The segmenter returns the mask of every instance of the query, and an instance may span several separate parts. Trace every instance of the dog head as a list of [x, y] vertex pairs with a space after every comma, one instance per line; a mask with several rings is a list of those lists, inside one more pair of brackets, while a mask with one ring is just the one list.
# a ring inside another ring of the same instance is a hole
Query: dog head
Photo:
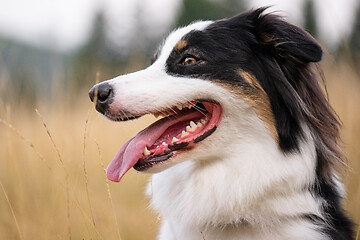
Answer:
[[[314, 158], [324, 153], [320, 166], [314, 160], [304, 173], [313, 176], [316, 167], [321, 166], [319, 171], [330, 168], [331, 164], [329, 158], [336, 158], [336, 140], [338, 133], [338, 122], [324, 96], [311, 68], [312, 63], [320, 61], [322, 56], [322, 49], [311, 36], [301, 29], [284, 21], [274, 14], [263, 14], [264, 9], [257, 9], [226, 19], [215, 21], [200, 21], [176, 30], [170, 34], [155, 54], [152, 64], [146, 69], [97, 84], [90, 91], [90, 99], [96, 102], [96, 109], [111, 120], [124, 121], [137, 118], [147, 114], [162, 115], [164, 117], [140, 132], [123, 146], [107, 170], [109, 180], [118, 181], [132, 167], [139, 171], [158, 172], [189, 159], [198, 163], [208, 163], [237, 157], [239, 164], [246, 163], [248, 156], [256, 156], [260, 151], [265, 154], [283, 155], [306, 151]], [[300, 143], [311, 142], [307, 150]], [[275, 164], [269, 160], [265, 165]]]

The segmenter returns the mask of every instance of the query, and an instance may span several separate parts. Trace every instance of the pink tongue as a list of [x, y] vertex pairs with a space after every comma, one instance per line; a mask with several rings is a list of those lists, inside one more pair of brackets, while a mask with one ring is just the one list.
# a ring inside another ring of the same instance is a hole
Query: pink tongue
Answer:
[[144, 150], [145, 146], [150, 147], [166, 130], [170, 126], [182, 121], [186, 121], [192, 119], [202, 116], [200, 112], [196, 111], [197, 112], [192, 112], [181, 115], [180, 114], [173, 117], [167, 118], [162, 119], [154, 123], [145, 129], [141, 131], [133, 138], [129, 140], [125, 143], [112, 161], [107, 168], [107, 178], [112, 181], [119, 182], [124, 175], [130, 168], [134, 166], [141, 156]]

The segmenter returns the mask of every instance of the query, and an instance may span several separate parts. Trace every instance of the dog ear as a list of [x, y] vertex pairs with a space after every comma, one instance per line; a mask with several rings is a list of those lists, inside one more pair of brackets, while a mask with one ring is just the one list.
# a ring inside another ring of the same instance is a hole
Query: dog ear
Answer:
[[259, 43], [267, 49], [273, 52], [276, 56], [286, 60], [305, 63], [312, 62], [317, 62], [321, 60], [322, 54], [322, 49], [313, 37], [302, 29], [284, 21], [279, 16], [272, 14], [264, 14], [263, 11], [267, 8], [261, 8], [254, 11], [252, 16], [255, 29], [255, 33]]

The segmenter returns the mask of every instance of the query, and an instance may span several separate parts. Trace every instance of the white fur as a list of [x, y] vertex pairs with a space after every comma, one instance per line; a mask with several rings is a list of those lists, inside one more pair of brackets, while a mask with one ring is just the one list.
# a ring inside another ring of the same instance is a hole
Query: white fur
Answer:
[[166, 164], [156, 167], [151, 170], [159, 173], [154, 174], [148, 186], [147, 192], [151, 199], [151, 205], [160, 215], [163, 222], [158, 240], [201, 240], [204, 234], [205, 240], [244, 239], [252, 240], [257, 239], [326, 239], [315, 226], [301, 219], [301, 215], [312, 214], [322, 218], [320, 210], [323, 203], [312, 196], [308, 188], [313, 182], [315, 178], [316, 155], [314, 141], [308, 129], [304, 125], [305, 135], [304, 140], [300, 144], [300, 153], [284, 155], [270, 132], [251, 106], [222, 86], [209, 81], [192, 78], [171, 76], [165, 72], [165, 61], [173, 48], [183, 35], [194, 29], [201, 30], [212, 22], [199, 22], [185, 28], [179, 29], [170, 35], [164, 45], [156, 62], [145, 70], [118, 77], [108, 82], [114, 87], [115, 98], [109, 109], [114, 113], [120, 109], [136, 114], [142, 114], [156, 111], [195, 99], [213, 99], [220, 103], [223, 109], [223, 114], [221, 122], [217, 129], [212, 135], [196, 145], [194, 149], [177, 155]]

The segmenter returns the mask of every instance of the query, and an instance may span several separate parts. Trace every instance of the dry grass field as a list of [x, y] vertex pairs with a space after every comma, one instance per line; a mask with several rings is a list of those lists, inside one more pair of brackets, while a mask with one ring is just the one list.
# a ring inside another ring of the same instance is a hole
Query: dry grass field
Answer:
[[[85, 90], [74, 94], [58, 94], [49, 102], [38, 101], [35, 108], [28, 105], [25, 100], [10, 98], [0, 102], [0, 239], [119, 239], [126, 240], [155, 239], [160, 219], [147, 207], [148, 201], [143, 193], [149, 176], [130, 171], [120, 183], [108, 182], [105, 177], [104, 169], [124, 142], [152, 121], [151, 117], [131, 122], [121, 123], [110, 122], [95, 112]], [[348, 64], [325, 63], [325, 73], [330, 100], [343, 122], [342, 136], [344, 149], [348, 157], [349, 171], [344, 175], [347, 191], [346, 208], [353, 219], [358, 223], [360, 218], [360, 79]]]

